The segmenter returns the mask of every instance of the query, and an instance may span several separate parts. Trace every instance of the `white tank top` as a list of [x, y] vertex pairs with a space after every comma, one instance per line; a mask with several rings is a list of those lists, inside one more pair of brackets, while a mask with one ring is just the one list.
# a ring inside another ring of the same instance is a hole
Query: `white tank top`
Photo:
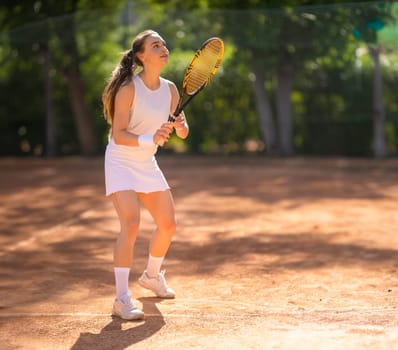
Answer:
[[[149, 89], [144, 83], [139, 75], [133, 76], [134, 88], [134, 98], [130, 113], [129, 124], [126, 130], [136, 135], [149, 134], [154, 134], [164, 122], [167, 122], [171, 107], [171, 94], [168, 80], [160, 77], [160, 85], [158, 89], [154, 90]], [[115, 144], [113, 137], [109, 141], [108, 147], [114, 151], [120, 152], [126, 154], [128, 153], [132, 160], [142, 161], [151, 158], [156, 152], [158, 146], [154, 144], [149, 146], [144, 146], [135, 147]]]
[[160, 85], [158, 89], [154, 90], [150, 90], [144, 83], [139, 75], [135, 75], [133, 79], [135, 91], [134, 101], [130, 113], [130, 120], [127, 130], [132, 133], [137, 135], [146, 134], [154, 134], [161, 125], [162, 123], [167, 122], [171, 107], [171, 94], [168, 80], [160, 78]]

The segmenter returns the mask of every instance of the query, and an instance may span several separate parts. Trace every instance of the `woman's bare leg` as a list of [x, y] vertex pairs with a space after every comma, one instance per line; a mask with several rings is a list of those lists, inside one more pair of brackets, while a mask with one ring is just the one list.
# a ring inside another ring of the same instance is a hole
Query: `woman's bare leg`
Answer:
[[166, 255], [176, 228], [175, 212], [174, 207], [174, 203], [170, 189], [165, 191], [153, 192], [148, 194], [138, 193], [138, 197], [152, 216], [156, 224], [156, 228], [154, 232], [150, 243], [149, 250], [150, 255], [154, 257], [163, 257]]
[[131, 267], [133, 257], [134, 247], [138, 231], [140, 218], [140, 206], [137, 195], [134, 191], [122, 191], [110, 195], [119, 218], [120, 224], [120, 233], [117, 239], [114, 249], [114, 267]]
[[169, 248], [176, 226], [173, 199], [170, 190], [160, 192], [155, 192], [147, 194], [140, 193], [139, 197], [141, 201], [151, 214], [156, 224], [156, 229], [153, 234], [150, 244], [148, 261], [146, 269], [139, 280], [140, 285], [153, 291], [158, 297], [167, 298], [174, 298], [175, 293], [167, 284], [163, 273], [159, 273], [164, 258]]
[[131, 295], [129, 291], [129, 275], [133, 257], [134, 247], [138, 231], [140, 216], [140, 205], [135, 191], [121, 191], [111, 195], [111, 198], [118, 215], [120, 223], [120, 232], [114, 248], [114, 269], [116, 289], [116, 298], [113, 305], [112, 314], [120, 317], [123, 319], [143, 319], [144, 313], [136, 307], [131, 299]]

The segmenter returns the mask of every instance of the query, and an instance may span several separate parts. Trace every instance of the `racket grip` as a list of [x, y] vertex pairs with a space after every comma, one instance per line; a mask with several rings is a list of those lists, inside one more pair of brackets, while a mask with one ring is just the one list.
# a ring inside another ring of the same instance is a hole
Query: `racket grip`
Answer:
[[[175, 115], [169, 115], [168, 120], [168, 122], [174, 122], [175, 120]], [[160, 142], [156, 144], [159, 146], [162, 147], [164, 144], [164, 142]]]

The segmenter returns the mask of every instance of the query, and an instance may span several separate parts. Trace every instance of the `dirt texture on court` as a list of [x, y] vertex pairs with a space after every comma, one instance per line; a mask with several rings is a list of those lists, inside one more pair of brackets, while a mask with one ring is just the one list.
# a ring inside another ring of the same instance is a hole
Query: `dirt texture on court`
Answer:
[[261, 157], [192, 157], [162, 154], [157, 158], [173, 189], [178, 221], [178, 229], [165, 263], [169, 285], [178, 292], [175, 300], [160, 300], [139, 286], [136, 281], [145, 266], [149, 239], [154, 227], [149, 213], [142, 211], [141, 230], [136, 246], [130, 281], [131, 291], [146, 314], [146, 320], [131, 322], [110, 317], [114, 294], [112, 251], [119, 225], [112, 204], [104, 195], [103, 162], [102, 158], [34, 159], [1, 159], [0, 167], [0, 349], [36, 349], [174, 349], [240, 349], [398, 349], [398, 162], [394, 159], [380, 161], [342, 158], [318, 159], [305, 158], [273, 159]]

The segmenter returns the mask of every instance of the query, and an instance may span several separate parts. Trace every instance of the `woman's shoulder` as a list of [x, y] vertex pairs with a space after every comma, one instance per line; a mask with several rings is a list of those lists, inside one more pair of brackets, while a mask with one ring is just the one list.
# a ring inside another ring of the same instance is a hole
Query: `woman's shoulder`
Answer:
[[120, 87], [116, 95], [117, 98], [122, 99], [126, 99], [131, 100], [134, 98], [135, 90], [134, 83], [131, 79], [131, 81], [126, 82], [120, 86]]
[[167, 78], [160, 77], [161, 81], [162, 81], [170, 87], [175, 87], [175, 83], [170, 80], [166, 79]]
[[119, 91], [123, 91], [122, 90], [126, 93], [133, 93], [135, 88], [134, 79], [132, 79], [124, 83], [120, 86]]
[[178, 95], [178, 90], [175, 84], [175, 83], [170, 80], [160, 77], [161, 81], [164, 85], [165, 86], [167, 86], [169, 91], [170, 91], [172, 97], [175, 97], [173, 96]]

